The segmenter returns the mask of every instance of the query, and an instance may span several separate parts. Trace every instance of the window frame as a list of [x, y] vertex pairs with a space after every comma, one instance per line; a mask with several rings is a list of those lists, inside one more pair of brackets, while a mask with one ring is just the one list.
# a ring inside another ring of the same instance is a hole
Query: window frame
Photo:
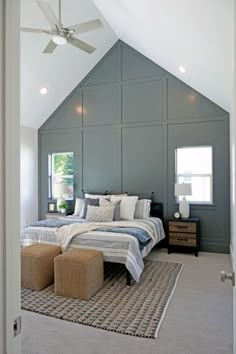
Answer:
[[48, 153], [48, 199], [53, 200], [57, 199], [55, 198], [53, 198], [53, 190], [52, 183], [54, 174], [53, 173], [53, 155], [67, 155], [72, 154], [73, 156], [73, 175], [61, 175], [62, 178], [72, 178], [73, 180], [73, 194], [72, 198], [65, 198], [66, 201], [73, 201], [74, 199], [74, 152], [70, 151], [65, 151], [63, 152], [52, 152]]
[[[178, 182], [179, 177], [210, 177], [210, 201], [187, 201], [191, 204], [198, 205], [213, 205], [214, 203], [213, 183], [214, 179], [213, 178], [213, 151], [214, 153], [213, 145], [198, 145], [190, 146], [186, 145], [188, 146], [180, 146], [175, 148], [175, 183], [179, 183]], [[210, 148], [211, 150], [211, 174], [204, 174], [206, 173], [198, 174], [177, 174], [177, 150], [180, 149], [185, 149], [188, 148], [188, 149], [195, 148]], [[179, 197], [176, 197], [176, 202], [179, 203]]]

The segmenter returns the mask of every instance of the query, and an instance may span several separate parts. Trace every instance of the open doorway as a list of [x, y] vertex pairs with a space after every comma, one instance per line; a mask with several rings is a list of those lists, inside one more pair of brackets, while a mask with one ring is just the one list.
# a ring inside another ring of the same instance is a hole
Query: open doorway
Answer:
[[[62, 85], [58, 72], [63, 72], [66, 61], [68, 68], [75, 68], [77, 62], [82, 68], [82, 62], [76, 60], [75, 66], [71, 64], [70, 58], [65, 55], [63, 65], [56, 67], [56, 56], [50, 61], [54, 65], [46, 72], [49, 78], [49, 73], [60, 79], [48, 93], [53, 104], [44, 118], [41, 110], [40, 115], [37, 107], [44, 108], [48, 95], [40, 96], [39, 88], [47, 88], [47, 82], [33, 82], [34, 91], [40, 98], [39, 106], [34, 105], [34, 100], [29, 101], [33, 107], [34, 117], [38, 115], [41, 120], [34, 127], [22, 128], [22, 160], [24, 164], [21, 169], [22, 175], [22, 212], [21, 225], [26, 226], [37, 219], [38, 196], [43, 199], [40, 208], [40, 217], [44, 218], [48, 203], [48, 177], [52, 177], [47, 173], [48, 154], [75, 151], [76, 167], [75, 173], [77, 186], [77, 193], [81, 191], [82, 175], [86, 177], [83, 182], [92, 181], [91, 176], [95, 175], [97, 180], [100, 174], [107, 183], [119, 176], [129, 181], [130, 188], [141, 174], [140, 165], [140, 160], [150, 161], [150, 152], [154, 152], [153, 157], [161, 156], [159, 162], [163, 162], [163, 170], [157, 162], [153, 171], [153, 164], [146, 169], [143, 177], [146, 183], [146, 175], [151, 176], [146, 171], [163, 172], [169, 164], [174, 172], [174, 160], [175, 142], [172, 138], [178, 136], [182, 139], [189, 139], [190, 134], [182, 134], [183, 123], [188, 123], [190, 127], [193, 123], [192, 119], [188, 122], [188, 118], [184, 117], [184, 122], [173, 117], [176, 106], [169, 107], [175, 123], [167, 126], [166, 118], [154, 124], [152, 119], [145, 121], [150, 107], [149, 98], [152, 97], [153, 90], [160, 90], [160, 74], [156, 77], [151, 66], [151, 73], [149, 77], [144, 79], [139, 77], [141, 70], [134, 70], [134, 58], [141, 64], [145, 75], [149, 74], [147, 61], [124, 43], [118, 43], [117, 50], [110, 60], [111, 63], [116, 63], [116, 56], [124, 59], [124, 63], [129, 64], [129, 68], [123, 76], [125, 82], [120, 82], [121, 74], [115, 86], [119, 88], [118, 94], [111, 94], [114, 82], [108, 83], [109, 89], [104, 88], [107, 82], [95, 82], [101, 80], [101, 73], [93, 77], [88, 85], [84, 85], [81, 97], [79, 91], [69, 97], [69, 101], [55, 113], [55, 120], [48, 121], [48, 126], [44, 126], [40, 157], [44, 157], [43, 161], [37, 161], [37, 129], [59, 105], [65, 97], [59, 94]], [[191, 255], [173, 254], [167, 255], [166, 251], [154, 250], [149, 259], [151, 261], [175, 262], [185, 264], [176, 293], [170, 308], [170, 315], [163, 329], [163, 334], [157, 342], [151, 344], [136, 338], [127, 336], [121, 338], [119, 335], [76, 324], [69, 323], [64, 321], [27, 312], [24, 313], [25, 323], [25, 329], [27, 333], [24, 338], [24, 348], [26, 352], [40, 351], [49, 353], [50, 347], [57, 348], [57, 352], [65, 352], [68, 348], [70, 342], [70, 350], [75, 353], [80, 345], [85, 353], [99, 352], [116, 351], [140, 352], [152, 353], [156, 350], [166, 350], [170, 353], [183, 350], [190, 350], [194, 353], [205, 352], [208, 347], [211, 353], [215, 341], [214, 353], [219, 349], [221, 354], [232, 349], [231, 334], [231, 289], [223, 290], [218, 285], [218, 274], [222, 266], [226, 270], [230, 270], [229, 257], [224, 254], [218, 255], [213, 253], [209, 254], [201, 253], [198, 259]], [[103, 102], [112, 104], [114, 97], [126, 103], [126, 107], [121, 107], [114, 119], [117, 124], [111, 132], [106, 126], [114, 109], [109, 107], [111, 115], [102, 118], [100, 126], [96, 126], [98, 112], [106, 113]], [[162, 179], [154, 179], [154, 188], [159, 183], [159, 199], [163, 190], [170, 189], [169, 195], [164, 197], [165, 201], [169, 198], [168, 203], [170, 207], [168, 213], [173, 214], [173, 209], [176, 207], [173, 192], [174, 178], [172, 173], [171, 185], [167, 186], [168, 177], [167, 173], [162, 186]], [[118, 156], [116, 166], [119, 166], [121, 159], [120, 154], [122, 150], [122, 170], [116, 170], [115, 176], [110, 175], [113, 158], [113, 150], [109, 148], [103, 149], [103, 141], [109, 142], [111, 147], [117, 144], [118, 148], [114, 152], [115, 156]], [[226, 324], [227, 331], [220, 336], [221, 330], [213, 324], [220, 323], [209, 316], [213, 313], [223, 322], [219, 312], [224, 307], [224, 320]], [[142, 91], [141, 107], [133, 112], [132, 98], [136, 97], [141, 86], [151, 81]], [[93, 97], [98, 87], [99, 95], [95, 95], [96, 107], [92, 115], [88, 116], [88, 107], [83, 107], [83, 99], [89, 102]], [[162, 139], [169, 131], [169, 144], [173, 143], [164, 158], [159, 153], [163, 148]], [[207, 223], [209, 219], [208, 212], [195, 205], [195, 217], [197, 212], [201, 212], [202, 224]], [[141, 123], [137, 123], [136, 118], [143, 108], [145, 92], [148, 92], [147, 108], [141, 118]], [[125, 116], [127, 126], [119, 125], [116, 120], [120, 112], [126, 113], [128, 109], [129, 115]], [[38, 194], [37, 181], [37, 169], [38, 163], [43, 174], [39, 177], [42, 187]], [[196, 102], [199, 97], [196, 93], [186, 96], [186, 102]], [[97, 164], [95, 170], [89, 163], [95, 165], [100, 156], [108, 153], [108, 157]], [[163, 98], [151, 112], [160, 109], [162, 102], [171, 101]], [[83, 174], [79, 169], [82, 164], [82, 150], [86, 159], [83, 160], [85, 169]], [[177, 89], [182, 88], [182, 84], [174, 81], [172, 89]], [[200, 128], [201, 136], [206, 140], [207, 129]], [[106, 74], [110, 80], [110, 71], [107, 73], [103, 66], [102, 75], [102, 81]], [[210, 335], [205, 329], [203, 324], [208, 323], [212, 331]], [[88, 61], [87, 73], [94, 67], [94, 63]], [[135, 145], [134, 151], [138, 154], [136, 161], [130, 153]], [[46, 45], [41, 37], [37, 40], [41, 43], [41, 50]], [[207, 337], [200, 348], [199, 338], [204, 339], [207, 332]], [[165, 134], [156, 127], [163, 124]], [[140, 142], [145, 135], [145, 146], [140, 146]], [[81, 78], [77, 77], [74, 83], [74, 87], [79, 83]], [[26, 75], [30, 74], [29, 66], [26, 65]], [[227, 346], [220, 347], [223, 340], [227, 342]], [[30, 39], [29, 49], [36, 40]], [[126, 66], [119, 65], [119, 70], [125, 70]], [[104, 66], [110, 70], [110, 66], [106, 61]], [[193, 129], [193, 141], [196, 136], [196, 130]], [[168, 84], [170, 89], [171, 78], [168, 76]], [[63, 87], [68, 81], [63, 77]], [[210, 144], [216, 143], [214, 135]], [[182, 326], [179, 325], [179, 318], [183, 319]], [[93, 88], [92, 95], [89, 86], [98, 86]], [[212, 307], [215, 303], [220, 303], [219, 307]], [[109, 164], [109, 173], [104, 172]], [[42, 68], [39, 63], [35, 71]], [[24, 102], [28, 108], [28, 103], [24, 96]], [[225, 217], [223, 211], [218, 217]], [[130, 55], [129, 60], [125, 62], [126, 56]], [[207, 243], [207, 237], [203, 238], [203, 242]], [[81, 154], [75, 149], [79, 146]], [[164, 85], [167, 89], [167, 82], [163, 81]], [[155, 97], [151, 104], [157, 102]], [[222, 125], [218, 116], [216, 120]], [[200, 308], [199, 303], [206, 305]], [[119, 76], [114, 73], [115, 80]], [[77, 143], [81, 135], [81, 143]], [[51, 3], [57, 6], [57, 1]], [[73, 76], [75, 76], [75, 70], [72, 70]], [[83, 126], [79, 120], [84, 120]], [[161, 145], [151, 145], [154, 142]], [[219, 168], [219, 173], [225, 170]], [[131, 173], [136, 173], [133, 179]], [[131, 171], [133, 164], [136, 168]], [[135, 87], [135, 94], [131, 91]], [[72, 129], [68, 133], [68, 126]], [[205, 140], [202, 144], [209, 144]], [[27, 188], [24, 181], [28, 181]], [[186, 336], [186, 329], [190, 330]], [[125, 99], [129, 98], [126, 102], [120, 98]], [[213, 131], [208, 128], [209, 134]], [[224, 242], [227, 238], [221, 237]], [[68, 89], [67, 95], [72, 91]], [[107, 101], [107, 96], [112, 98]], [[174, 130], [179, 125], [180, 129]], [[217, 142], [223, 142], [219, 138]], [[43, 150], [43, 146], [49, 149]], [[214, 210], [214, 206], [208, 208]], [[31, 0], [28, 5], [32, 6]], [[122, 91], [124, 96], [119, 95]], [[189, 298], [194, 300], [188, 302]], [[134, 78], [136, 82], [131, 82]], [[144, 150], [147, 155], [143, 155]], [[220, 246], [216, 242], [216, 247]], [[213, 122], [212, 118], [208, 119]], [[183, 107], [182, 103], [179, 107]], [[65, 121], [65, 117], [69, 119]]]

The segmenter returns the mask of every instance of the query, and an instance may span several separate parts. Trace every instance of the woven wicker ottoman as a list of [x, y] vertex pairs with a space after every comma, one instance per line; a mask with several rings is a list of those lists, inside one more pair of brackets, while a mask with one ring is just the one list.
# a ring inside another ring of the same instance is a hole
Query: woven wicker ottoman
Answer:
[[29, 288], [35, 290], [40, 290], [44, 288], [53, 283], [54, 277], [54, 258], [60, 254], [60, 247], [56, 246], [44, 244], [36, 244], [22, 248], [21, 253], [21, 286], [24, 288]]
[[99, 251], [86, 249], [70, 250], [55, 258], [54, 265], [55, 293], [62, 296], [82, 299], [87, 300], [101, 288], [103, 284], [104, 274], [103, 253]]

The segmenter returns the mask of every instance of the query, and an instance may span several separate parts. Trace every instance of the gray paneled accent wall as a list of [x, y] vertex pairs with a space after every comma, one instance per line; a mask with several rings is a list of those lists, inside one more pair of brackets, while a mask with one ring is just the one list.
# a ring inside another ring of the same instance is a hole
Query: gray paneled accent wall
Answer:
[[154, 200], [163, 203], [165, 216], [171, 216], [178, 208], [174, 196], [175, 170], [175, 148], [185, 146], [213, 145], [213, 205], [191, 205], [191, 215], [201, 218], [201, 249], [206, 251], [229, 252], [229, 118], [228, 113], [209, 100], [121, 41], [116, 44], [44, 124], [39, 131], [39, 179], [40, 217], [43, 218], [47, 208], [48, 198], [47, 159], [49, 153], [69, 151], [74, 151], [74, 182], [75, 197], [81, 195], [81, 190], [103, 192], [107, 190], [111, 192], [148, 193], [155, 192]]

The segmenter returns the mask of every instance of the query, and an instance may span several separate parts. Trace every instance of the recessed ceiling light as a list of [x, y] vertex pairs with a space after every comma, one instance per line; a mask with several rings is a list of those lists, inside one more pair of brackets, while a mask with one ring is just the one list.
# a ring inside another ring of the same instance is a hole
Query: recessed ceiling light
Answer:
[[40, 89], [40, 94], [44, 95], [47, 94], [48, 90], [46, 87], [44, 87]]
[[179, 71], [182, 73], [186, 73], [186, 69], [182, 66], [179, 66]]

